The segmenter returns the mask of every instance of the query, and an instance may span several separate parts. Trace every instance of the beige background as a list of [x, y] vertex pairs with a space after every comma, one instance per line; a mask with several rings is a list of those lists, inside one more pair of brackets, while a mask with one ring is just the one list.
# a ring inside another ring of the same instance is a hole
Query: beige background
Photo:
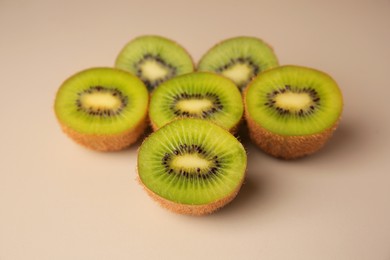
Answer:
[[[0, 259], [222, 259], [277, 259], [390, 260], [390, 200], [389, 129], [390, 10], [390, 0], [344, 1], [258, 1], [243, 0], [197, 1], [99, 1], [0, 0], [0, 125]], [[328, 72], [338, 81], [345, 97], [345, 109], [340, 127], [329, 144], [319, 153], [301, 160], [283, 161], [269, 157], [249, 143], [244, 130], [241, 135], [248, 152], [249, 159], [247, 180], [236, 200], [216, 214], [200, 218], [176, 215], [161, 208], [149, 198], [135, 180], [136, 152], [138, 144], [123, 152], [100, 153], [87, 150], [75, 144], [60, 131], [52, 110], [56, 90], [65, 78], [82, 69], [97, 66], [112, 66], [117, 54], [127, 41], [142, 34], [158, 34], [174, 39], [187, 48], [196, 62], [209, 47], [226, 38], [241, 35], [257, 36], [272, 44], [282, 64], [295, 64], [309, 66]]]

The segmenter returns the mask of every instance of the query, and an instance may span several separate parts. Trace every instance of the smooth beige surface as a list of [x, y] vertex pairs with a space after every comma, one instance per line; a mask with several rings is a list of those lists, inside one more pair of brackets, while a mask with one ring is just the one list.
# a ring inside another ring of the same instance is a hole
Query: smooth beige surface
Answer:
[[[390, 40], [390, 2], [386, 0], [346, 1], [205, 1], [98, 1], [34, 1], [0, 0], [0, 121], [0, 260], [49, 259], [242, 259], [390, 260], [390, 158], [389, 154]], [[143, 34], [159, 34], [173, 39], [185, 46], [197, 61], [206, 50], [220, 40], [239, 35], [248, 35], [262, 38], [273, 46], [282, 64], [294, 64], [312, 67], [328, 72], [338, 81], [345, 97], [345, 109], [340, 127], [329, 144], [317, 154], [297, 161], [282, 161], [269, 157], [249, 143], [245, 130], [240, 134], [248, 151], [248, 169], [247, 180], [237, 198], [228, 207], [213, 215], [201, 218], [176, 215], [161, 208], [148, 197], [136, 180], [136, 145], [126, 151], [114, 153], [93, 152], [74, 143], [61, 132], [52, 110], [55, 94], [60, 84], [69, 76], [83, 69], [98, 66], [112, 66], [117, 54], [128, 40]]]

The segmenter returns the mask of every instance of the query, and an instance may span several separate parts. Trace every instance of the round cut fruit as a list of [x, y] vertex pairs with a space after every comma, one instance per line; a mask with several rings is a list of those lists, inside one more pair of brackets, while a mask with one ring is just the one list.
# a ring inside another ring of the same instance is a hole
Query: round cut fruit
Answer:
[[231, 131], [235, 130], [243, 115], [243, 104], [241, 94], [232, 81], [226, 78], [213, 73], [205, 72], [196, 72], [176, 77], [163, 83], [152, 93], [150, 104], [149, 115], [153, 129], [155, 130], [177, 118], [199, 118], [211, 121]]
[[140, 180], [149, 194], [164, 206], [176, 212], [185, 214], [200, 215], [212, 212], [230, 202], [237, 194], [244, 179], [247, 160], [245, 150], [235, 137], [222, 128], [210, 122], [199, 119], [180, 119], [168, 124], [152, 134], [144, 141], [139, 150], [138, 157], [138, 172]]
[[278, 157], [287, 158], [294, 158], [306, 155], [314, 152], [321, 148], [330, 137], [337, 126], [342, 112], [343, 104], [342, 94], [336, 82], [328, 75], [317, 70], [296, 66], [283, 66], [264, 72], [252, 81], [245, 92], [245, 112], [252, 140], [267, 152]]
[[185, 49], [176, 43], [166, 38], [159, 36], [141, 36], [130, 41], [122, 50], [117, 57], [115, 65], [118, 68], [128, 71], [137, 76], [143, 81], [150, 91], [157, 87], [161, 83], [175, 76], [191, 72], [194, 70], [194, 67], [192, 59]]
[[95, 68], [83, 71], [74, 75], [64, 82], [58, 91], [55, 102], [55, 113], [64, 131], [76, 141], [92, 149], [105, 151], [114, 150], [118, 150], [128, 146], [135, 141], [144, 130], [146, 123], [148, 100], [148, 93], [144, 84], [136, 77], [126, 72], [109, 68]]
[[221, 42], [209, 50], [201, 59], [198, 65], [198, 70], [203, 71], [208, 71], [217, 73], [229, 78], [242, 90], [255, 76], [265, 70], [278, 66], [278, 61], [271, 47], [261, 40], [254, 37], [234, 37]]

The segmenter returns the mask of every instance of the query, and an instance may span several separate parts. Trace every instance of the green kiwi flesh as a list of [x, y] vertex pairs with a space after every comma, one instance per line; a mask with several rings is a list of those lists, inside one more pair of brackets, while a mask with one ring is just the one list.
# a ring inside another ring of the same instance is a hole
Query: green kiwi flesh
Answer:
[[136, 140], [143, 131], [146, 122], [149, 94], [143, 82], [136, 77], [127, 72], [110, 68], [94, 68], [82, 71], [72, 76], [62, 84], [57, 93], [55, 103], [55, 112], [58, 119], [65, 132], [78, 142], [90, 148], [103, 151], [110, 150], [119, 150], [129, 145]]
[[341, 92], [337, 84], [329, 75], [314, 69], [297, 66], [283, 66], [266, 71], [261, 74], [249, 84], [244, 94], [245, 113], [252, 139], [263, 149], [275, 156], [285, 158], [296, 158], [312, 153], [321, 148], [330, 137], [337, 126], [342, 113], [343, 101]]
[[227, 131], [213, 123], [199, 119], [188, 118], [176, 120], [166, 125], [150, 135], [142, 144], [138, 153], [138, 174], [141, 183], [152, 197], [169, 209], [178, 213], [194, 215], [201, 215], [211, 213], [231, 201], [237, 194], [244, 179], [247, 159], [245, 150], [239, 141]]
[[253, 37], [247, 37], [241, 36], [228, 39], [216, 45], [203, 55], [198, 65], [198, 70], [215, 72], [232, 79], [241, 90], [245, 88], [248, 83], [256, 76], [264, 70], [278, 66], [278, 60], [271, 47], [266, 43], [260, 39]]
[[142, 80], [150, 91], [163, 82], [175, 76], [187, 73], [194, 71], [194, 67], [192, 59], [186, 50], [172, 40], [159, 36], [149, 35], [151, 36], [141, 36], [134, 39], [125, 45], [117, 57], [114, 67], [128, 71], [137, 76]]
[[243, 104], [241, 94], [233, 82], [226, 78], [213, 73], [205, 72], [195, 72], [176, 77], [169, 80], [160, 85], [153, 93], [150, 101], [149, 116], [153, 129], [157, 129], [175, 119], [188, 117], [195, 118], [199, 118], [211, 121], [232, 132], [240, 121], [243, 115]]

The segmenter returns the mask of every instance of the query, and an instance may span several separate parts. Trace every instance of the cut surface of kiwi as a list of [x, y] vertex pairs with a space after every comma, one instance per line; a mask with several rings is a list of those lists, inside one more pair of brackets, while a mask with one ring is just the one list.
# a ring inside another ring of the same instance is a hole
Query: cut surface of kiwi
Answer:
[[337, 126], [342, 112], [343, 100], [341, 92], [336, 82], [328, 75], [318, 70], [297, 66], [282, 66], [264, 72], [250, 83], [244, 94], [245, 114], [252, 140], [266, 151], [275, 156], [285, 158], [294, 158], [306, 155], [314, 152], [323, 146]]
[[144, 130], [146, 123], [148, 100], [148, 92], [144, 84], [136, 77], [124, 71], [108, 68], [92, 68], [78, 73], [72, 76], [63, 83], [57, 93], [55, 103], [55, 113], [64, 131], [76, 141], [92, 149], [105, 151], [122, 149], [134, 142]]
[[185, 49], [173, 41], [164, 37], [151, 35], [149, 36], [143, 36], [136, 38], [131, 41], [122, 49], [117, 58], [115, 64], [116, 67], [130, 72], [139, 77], [143, 81], [150, 91], [163, 82], [175, 76], [191, 72], [194, 70], [193, 60]]
[[228, 39], [216, 45], [203, 55], [198, 65], [198, 71], [210, 71], [218, 73], [231, 79], [241, 90], [245, 88], [248, 83], [256, 76], [264, 70], [278, 66], [278, 62], [275, 54], [270, 46], [260, 39], [253, 37], [247, 37], [242, 36]]
[[205, 72], [195, 72], [176, 77], [165, 82], [158, 87], [153, 93], [150, 101], [149, 116], [153, 129], [155, 130], [175, 119], [188, 117], [195, 118], [199, 118], [211, 121], [230, 131], [234, 130], [241, 119], [243, 114], [243, 104], [241, 94], [233, 82], [226, 78], [213, 73]]
[[231, 201], [237, 194], [244, 179], [247, 159], [245, 150], [238, 140], [227, 131], [213, 123], [199, 119], [186, 118], [173, 121], [152, 134], [144, 141], [139, 150], [138, 157], [138, 174], [141, 183], [152, 197], [158, 201], [165, 207], [178, 213], [194, 215], [201, 215], [211, 213]]

